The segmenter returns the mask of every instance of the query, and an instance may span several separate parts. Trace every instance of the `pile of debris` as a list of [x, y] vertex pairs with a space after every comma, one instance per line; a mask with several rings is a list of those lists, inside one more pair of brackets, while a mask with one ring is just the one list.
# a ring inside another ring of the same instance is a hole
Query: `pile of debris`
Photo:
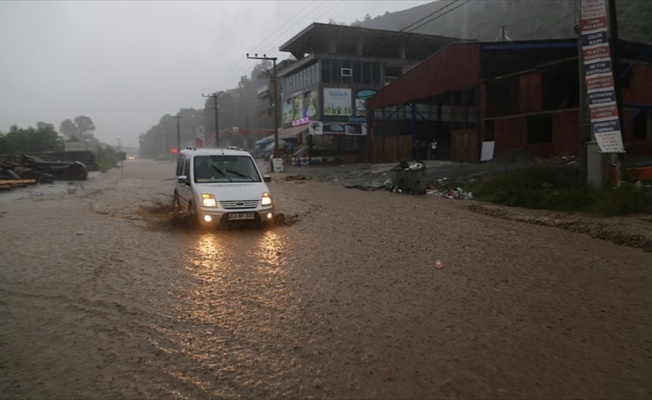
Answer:
[[18, 162], [11, 162], [5, 161], [0, 164], [0, 188], [14, 187], [32, 183], [51, 183], [56, 180], [86, 180], [88, 177], [88, 172], [86, 167], [83, 163], [76, 161], [71, 162], [57, 161], [45, 161], [35, 156], [21, 155]]
[[421, 194], [424, 194], [428, 185], [428, 177], [425, 166], [422, 162], [417, 160], [416, 162], [409, 164], [405, 161], [401, 161], [390, 170], [390, 178], [386, 180], [383, 186], [386, 190], [396, 193]]
[[438, 195], [444, 198], [458, 200], [470, 200], [474, 198], [472, 192], [465, 192], [462, 188], [458, 187], [452, 187], [450, 182], [448, 182], [448, 178], [444, 177], [445, 178], [438, 179], [436, 184], [433, 183], [426, 191], [426, 194], [433, 195], [431, 194]]
[[435, 194], [441, 197], [449, 199], [460, 200], [470, 200], [474, 198], [472, 192], [466, 192], [458, 187], [454, 189], [439, 190], [435, 188], [433, 189], [428, 189], [425, 194]]

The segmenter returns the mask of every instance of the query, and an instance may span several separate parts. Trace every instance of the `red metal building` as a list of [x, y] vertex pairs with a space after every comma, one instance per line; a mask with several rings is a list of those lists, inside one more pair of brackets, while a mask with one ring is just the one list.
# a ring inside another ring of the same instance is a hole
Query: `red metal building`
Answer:
[[[419, 144], [436, 139], [439, 144], [439, 158], [460, 161], [476, 161], [490, 159], [512, 149], [524, 149], [539, 157], [574, 156], [579, 153], [580, 99], [580, 76], [578, 62], [578, 43], [576, 39], [512, 42], [454, 43], [439, 51], [367, 100], [369, 161], [392, 161], [403, 159], [423, 158]], [[623, 112], [623, 138], [627, 154], [652, 156], [652, 45], [621, 41], [619, 46], [620, 64], [616, 72], [616, 83], [621, 88]]]

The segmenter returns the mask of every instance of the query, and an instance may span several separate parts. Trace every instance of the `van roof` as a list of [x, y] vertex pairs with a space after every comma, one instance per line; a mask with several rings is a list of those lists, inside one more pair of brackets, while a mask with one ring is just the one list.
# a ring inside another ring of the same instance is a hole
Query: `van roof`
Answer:
[[252, 156], [249, 152], [242, 150], [237, 150], [225, 148], [202, 148], [198, 149], [192, 148], [188, 148], [181, 151], [181, 154], [185, 154], [190, 156], [203, 155], [228, 155], [233, 156], [238, 155], [243, 156]]

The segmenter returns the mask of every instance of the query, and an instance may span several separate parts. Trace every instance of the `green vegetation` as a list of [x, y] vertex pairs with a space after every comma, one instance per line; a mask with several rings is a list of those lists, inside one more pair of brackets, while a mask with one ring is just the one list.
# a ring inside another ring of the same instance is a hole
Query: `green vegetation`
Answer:
[[9, 132], [5, 133], [0, 132], [0, 155], [17, 156], [23, 154], [32, 154], [47, 151], [59, 151], [63, 150], [63, 142], [59, 137], [53, 125], [41, 122], [39, 122], [36, 128], [30, 127], [26, 129], [20, 128], [16, 126], [11, 126]]
[[99, 169], [102, 173], [106, 172], [115, 166], [119, 160], [118, 154], [113, 147], [107, 146], [105, 147], [101, 146], [97, 146], [94, 152], [95, 154], [96, 161], [99, 167]]
[[[367, 15], [363, 21], [355, 21], [352, 26], [393, 30], [405, 30], [410, 32], [486, 41], [494, 41], [501, 39], [502, 27], [505, 27], [507, 36], [511, 40], [527, 40], [577, 37], [573, 30], [579, 19], [579, 3], [575, 0], [501, 0], [464, 2], [453, 0], [438, 0], [402, 11], [371, 17]], [[619, 35], [620, 39], [652, 44], [652, 32], [649, 28], [649, 22], [652, 17], [652, 0], [616, 0]]]
[[21, 155], [49, 156], [53, 153], [59, 153], [64, 151], [65, 143], [69, 141], [74, 142], [82, 140], [90, 144], [101, 172], [106, 172], [117, 164], [119, 156], [115, 149], [102, 143], [94, 137], [93, 132], [95, 128], [91, 118], [84, 116], [77, 116], [74, 121], [68, 120], [63, 121], [60, 128], [63, 135], [59, 135], [53, 124], [41, 122], [37, 122], [37, 127], [20, 128], [12, 125], [7, 133], [0, 132], [0, 155], [7, 159], [14, 159]]
[[551, 161], [539, 161], [528, 166], [502, 174], [486, 176], [474, 182], [467, 189], [473, 192], [475, 198], [503, 205], [570, 212], [584, 212], [604, 216], [612, 216], [636, 213], [652, 214], [652, 188], [624, 182], [618, 188], [594, 189], [580, 181], [577, 168], [563, 166]]

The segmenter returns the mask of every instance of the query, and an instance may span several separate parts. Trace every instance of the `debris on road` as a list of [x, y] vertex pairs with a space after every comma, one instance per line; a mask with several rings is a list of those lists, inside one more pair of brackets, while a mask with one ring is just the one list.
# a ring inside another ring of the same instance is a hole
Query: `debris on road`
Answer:
[[11, 162], [5, 161], [0, 164], [0, 188], [12, 188], [24, 186], [25, 184], [40, 183], [51, 183], [55, 180], [86, 180], [88, 177], [88, 172], [86, 167], [83, 163], [76, 161], [69, 162], [63, 161], [46, 161], [36, 156], [22, 155], [18, 162]]
[[472, 192], [466, 192], [458, 187], [454, 189], [449, 189], [442, 191], [437, 190], [436, 188], [427, 190], [425, 194], [437, 194], [444, 198], [450, 199], [461, 200], [469, 200], [473, 199]]
[[428, 177], [426, 171], [425, 165], [419, 161], [409, 164], [405, 161], [402, 161], [390, 170], [390, 178], [386, 180], [383, 186], [386, 190], [397, 193], [424, 194], [428, 185], [427, 181]]

